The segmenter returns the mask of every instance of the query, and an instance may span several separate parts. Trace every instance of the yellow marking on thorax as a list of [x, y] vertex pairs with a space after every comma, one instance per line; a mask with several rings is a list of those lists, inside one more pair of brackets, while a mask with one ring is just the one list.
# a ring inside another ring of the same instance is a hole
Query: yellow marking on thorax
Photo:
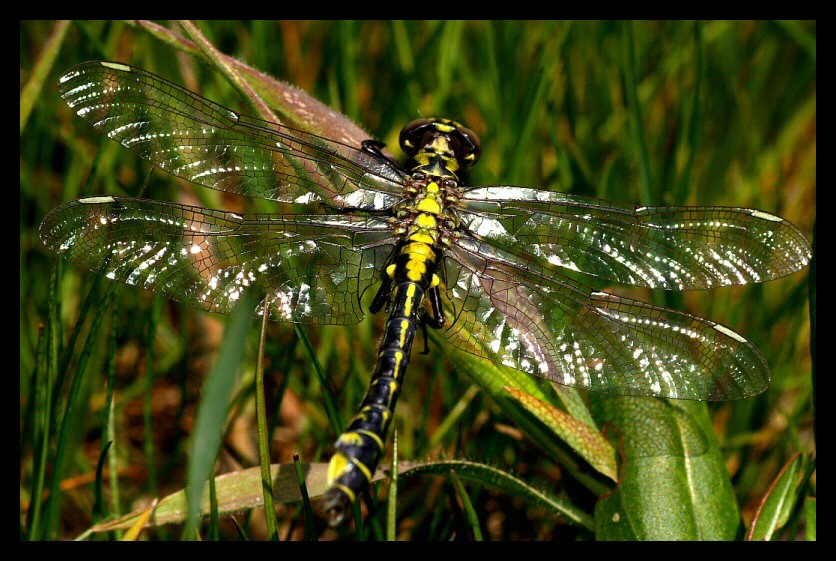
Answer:
[[434, 197], [428, 196], [418, 202], [415, 208], [419, 211], [425, 213], [436, 215], [441, 214], [441, 208], [437, 200]]
[[432, 247], [426, 242], [418, 240], [414, 240], [410, 236], [410, 241], [404, 245], [401, 251], [401, 254], [408, 255], [411, 259], [423, 261], [432, 261], [435, 257], [435, 253]]
[[422, 278], [427, 269], [425, 262], [415, 261], [410, 261], [406, 263], [407, 274], [407, 278], [414, 282], [419, 282]]
[[431, 235], [425, 231], [420, 230], [415, 233], [408, 236], [408, 239], [413, 242], [417, 242], [426, 245], [432, 245], [435, 241]]
[[428, 214], [422, 213], [415, 218], [414, 222], [418, 227], [429, 229], [433, 229], [437, 228], [438, 223], [435, 217], [432, 213]]

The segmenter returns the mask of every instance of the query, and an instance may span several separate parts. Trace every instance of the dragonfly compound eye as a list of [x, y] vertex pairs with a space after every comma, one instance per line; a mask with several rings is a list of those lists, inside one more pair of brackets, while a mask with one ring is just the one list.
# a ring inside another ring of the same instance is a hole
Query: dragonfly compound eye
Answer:
[[457, 140], [457, 145], [456, 154], [462, 166], [467, 167], [476, 163], [479, 159], [481, 155], [481, 143], [477, 135], [470, 129], [459, 124], [457, 124], [454, 135], [454, 139]]
[[404, 153], [411, 157], [415, 155], [417, 151], [428, 141], [427, 134], [437, 131], [433, 125], [434, 119], [421, 118], [413, 121], [407, 124], [401, 131], [399, 138], [399, 143]]

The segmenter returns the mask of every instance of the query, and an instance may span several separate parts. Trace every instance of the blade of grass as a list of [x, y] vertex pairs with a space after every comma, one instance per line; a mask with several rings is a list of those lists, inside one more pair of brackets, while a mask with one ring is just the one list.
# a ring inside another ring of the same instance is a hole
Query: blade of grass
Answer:
[[272, 481], [270, 475], [270, 444], [268, 438], [268, 433], [266, 416], [266, 402], [264, 390], [264, 345], [269, 305], [265, 304], [261, 311], [262, 318], [259, 341], [258, 353], [255, 377], [256, 409], [259, 459], [261, 470], [264, 500], [264, 509], [269, 540], [275, 541], [279, 540], [273, 496]]
[[455, 62], [458, 57], [463, 26], [461, 21], [448, 20], [443, 23], [441, 36], [438, 45], [438, 61], [436, 71], [437, 81], [434, 96], [434, 109], [436, 113], [440, 111], [445, 107], [451, 86]]
[[409, 39], [409, 34], [403, 21], [401, 20], [396, 20], [391, 23], [392, 37], [399, 68], [406, 81], [405, 92], [406, 90], [406, 103], [409, 110], [414, 111], [419, 107], [420, 97], [420, 89], [414, 75], [415, 65], [415, 59]]
[[218, 504], [216, 488], [215, 477], [209, 477], [208, 485], [209, 489], [209, 496], [210, 514], [209, 527], [207, 535], [207, 541], [218, 541], [220, 536], [219, 527]]
[[359, 116], [359, 108], [357, 94], [357, 50], [356, 46], [358, 42], [356, 38], [358, 22], [343, 20], [337, 24], [341, 59], [338, 68], [339, 75], [342, 86], [341, 90], [342, 110], [349, 118], [357, 120]]
[[123, 536], [122, 541], [136, 541], [140, 533], [147, 523], [158, 503], [157, 499], [154, 500], [142, 513], [137, 520], [128, 530]]
[[[263, 506], [263, 489], [259, 466], [215, 476], [219, 515], [224, 516], [242, 512], [250, 512]], [[297, 466], [289, 464], [272, 464], [271, 469], [275, 501], [285, 504], [304, 501], [300, 490]], [[181, 489], [160, 499], [154, 518], [149, 524], [156, 526], [186, 522], [188, 511], [186, 495], [188, 489]], [[306, 491], [310, 497], [318, 497], [326, 492], [328, 463], [306, 463], [300, 462], [299, 466], [304, 473]], [[104, 532], [116, 529], [127, 529], [135, 522], [141, 511], [135, 511], [92, 528], [91, 532]], [[204, 491], [199, 506], [201, 515], [206, 515], [210, 511], [208, 491]], [[374, 483], [381, 480], [387, 476], [378, 470], [373, 477]], [[401, 474], [414, 467], [401, 462]], [[446, 468], [441, 475], [448, 473], [450, 468]]]
[[299, 324], [294, 323], [294, 328], [299, 341], [301, 341], [303, 348], [311, 363], [311, 365], [322, 389], [324, 403], [331, 428], [335, 435], [340, 435], [344, 430], [344, 424], [338, 412], [335, 398], [330, 388], [327, 377], [309, 339]]
[[688, 151], [686, 161], [683, 167], [682, 175], [677, 183], [677, 187], [674, 192], [676, 204], [686, 204], [691, 180], [691, 173], [698, 144], [701, 137], [700, 132], [702, 117], [700, 94], [705, 72], [704, 67], [704, 51], [701, 21], [695, 21], [695, 80], [691, 105], [691, 111], [688, 122], [687, 135]]
[[386, 537], [387, 541], [396, 541], [397, 490], [398, 478], [398, 454], [397, 425], [393, 429], [392, 462], [388, 496], [387, 501], [387, 520]]
[[641, 197], [642, 204], [652, 206], [655, 201], [651, 185], [650, 168], [637, 95], [637, 87], [635, 71], [635, 52], [633, 32], [633, 25], [631, 21], [625, 21], [622, 28], [623, 34], [623, 45], [625, 92], [628, 102], [632, 143], [635, 149], [635, 154], [640, 173]]
[[[102, 434], [107, 436], [101, 440], [112, 443], [116, 443], [116, 423], [114, 418], [115, 406], [114, 396], [116, 355], [118, 347], [117, 335], [120, 304], [120, 288], [116, 288], [116, 292], [113, 298], [111, 336], [107, 369], [107, 392], [105, 408], [105, 417], [102, 424]], [[117, 515], [121, 514], [120, 488], [118, 474], [119, 465], [118, 454], [119, 449], [115, 444], [112, 453], [108, 454], [110, 485], [110, 513]]]
[[300, 457], [298, 453], [294, 453], [293, 457], [295, 470], [299, 486], [299, 490], [302, 498], [302, 511], [304, 523], [304, 535], [306, 541], [317, 541], [316, 532], [314, 524], [314, 516], [313, 511], [308, 493], [303, 467], [300, 461]]
[[599, 472], [607, 476], [614, 482], [618, 482], [616, 451], [602, 434], [563, 411], [518, 389], [507, 387], [506, 391], [528, 411], [548, 427]]
[[420, 457], [428, 451], [432, 451], [457, 424], [462, 415], [466, 410], [468, 406], [474, 398], [479, 392], [479, 386], [473, 385], [466, 391], [433, 433], [426, 445], [419, 450], [417, 457]]
[[512, 157], [508, 169], [509, 183], [516, 185], [525, 183], [523, 173], [523, 162], [529, 160], [526, 156], [535, 150], [532, 146], [535, 128], [543, 117], [543, 109], [547, 98], [547, 94], [551, 88], [555, 74], [557, 74], [556, 66], [559, 62], [559, 53], [568, 36], [568, 32], [564, 31], [557, 41], [548, 45], [539, 45], [540, 53], [536, 82], [530, 104], [526, 107], [525, 118], [518, 137], [516, 138]]
[[104, 511], [103, 488], [103, 471], [107, 458], [108, 453], [113, 441], [107, 441], [103, 446], [98, 460], [96, 470], [96, 476], [94, 486], [94, 503], [92, 509], [92, 515], [91, 520], [94, 524], [106, 516]]
[[[35, 409], [40, 421], [36, 420], [33, 424], [32, 437], [34, 453], [32, 476], [33, 480], [26, 523], [26, 538], [30, 540], [40, 539], [41, 510], [43, 502], [43, 491], [45, 484], [45, 478], [51, 420], [51, 394], [50, 372], [47, 357], [50, 344], [49, 337], [50, 330], [48, 326], [40, 331], [46, 330], [46, 335], [41, 335], [38, 354], [37, 377], [34, 391]], [[49, 301], [54, 297], [54, 283], [55, 265], [50, 275], [50, 292]]]
[[97, 309], [78, 362], [75, 375], [72, 380], [58, 436], [52, 476], [50, 484], [50, 494], [47, 500], [46, 515], [46, 527], [47, 537], [57, 526], [60, 501], [62, 495], [60, 483], [64, 473], [64, 464], [71, 431], [77, 429], [79, 420], [77, 416], [81, 405], [80, 400], [87, 364], [92, 352], [94, 344], [98, 341], [98, 334], [106, 311], [109, 307], [109, 303], [115, 290], [116, 283], [110, 283], [100, 305]]
[[150, 496], [158, 497], [157, 470], [154, 449], [153, 418], [153, 399], [155, 348], [156, 335], [162, 303], [162, 297], [157, 293], [153, 298], [147, 329], [144, 347], [147, 351], [146, 355], [143, 385], [143, 429], [144, 439], [143, 446], [148, 474], [148, 485]]
[[252, 290], [246, 290], [230, 315], [218, 353], [217, 359], [204, 384], [203, 396], [198, 405], [194, 430], [189, 448], [189, 457], [187, 471], [187, 515], [183, 538], [188, 539], [196, 539], [198, 525], [201, 513], [201, 500], [206, 483], [214, 469], [214, 464], [219, 448], [228, 412], [228, 405], [236, 377], [242, 367], [247, 341], [251, 315], [255, 307], [255, 296]]
[[806, 526], [805, 524], [806, 538], [809, 541], [816, 541], [816, 497], [806, 497], [805, 502], [805, 507]]
[[477, 515], [467, 492], [457, 475], [455, 470], [451, 470], [450, 475], [455, 485], [459, 497], [463, 505], [467, 520], [471, 527], [475, 541], [479, 542], [484, 541], [483, 538]]
[[594, 529], [594, 521], [584, 510], [560, 498], [554, 496], [533, 486], [527, 482], [495, 467], [476, 462], [461, 460], [439, 460], [430, 462], [415, 464], [401, 470], [401, 476], [405, 477], [425, 474], [448, 475], [454, 469], [458, 477], [486, 487], [499, 489], [511, 496], [518, 497], [532, 504], [544, 506], [556, 515], [561, 515], [570, 521], [589, 530]]
[[52, 68], [71, 23], [69, 20], [61, 20], [56, 23], [50, 36], [44, 46], [38, 59], [35, 63], [29, 78], [20, 93], [20, 135], [22, 135], [33, 107], [40, 96], [43, 85]]
[[747, 537], [748, 542], [757, 540], [768, 541], [773, 539], [774, 534], [784, 526], [790, 516], [790, 508], [796, 501], [796, 495], [799, 491], [799, 473], [802, 467], [802, 454], [796, 454], [782, 469], [775, 479], [761, 502], [752, 522]]

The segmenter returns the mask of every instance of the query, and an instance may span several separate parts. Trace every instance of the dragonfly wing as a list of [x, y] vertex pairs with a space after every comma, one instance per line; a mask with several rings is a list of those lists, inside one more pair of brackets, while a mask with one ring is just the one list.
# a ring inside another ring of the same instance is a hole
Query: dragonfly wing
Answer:
[[349, 216], [252, 214], [242, 215], [190, 206], [130, 198], [100, 197], [73, 201], [54, 209], [41, 224], [40, 235], [45, 245], [79, 266], [114, 279], [151, 290], [167, 297], [208, 311], [228, 313], [245, 288], [253, 286], [270, 302], [270, 315], [273, 320], [317, 324], [354, 324], [364, 317], [359, 300], [367, 287], [375, 283], [394, 243], [390, 226], [386, 221]]
[[210, 188], [264, 199], [295, 203], [322, 202], [335, 207], [374, 210], [387, 209], [401, 199], [403, 175], [391, 162], [380, 155], [308, 133], [242, 115], [143, 70], [118, 63], [91, 61], [74, 67], [60, 79], [59, 92], [71, 108], [95, 127], [160, 168], [174, 175]]
[[534, 266], [519, 267], [514, 255], [481, 241], [462, 237], [458, 239], [445, 260], [446, 294], [455, 310], [452, 325], [444, 332], [451, 344], [476, 355], [562, 384], [604, 393], [702, 400], [736, 399], [758, 394], [768, 386], [770, 375], [767, 364], [756, 348], [737, 333], [705, 319], [583, 287], [552, 271]]
[[811, 245], [793, 224], [774, 215], [750, 209], [723, 207], [641, 207], [529, 188], [496, 186], [471, 189], [462, 198], [460, 217], [463, 223], [472, 233], [522, 257], [582, 272], [620, 283], [663, 289], [688, 290], [766, 281], [785, 276], [805, 267], [811, 257]]

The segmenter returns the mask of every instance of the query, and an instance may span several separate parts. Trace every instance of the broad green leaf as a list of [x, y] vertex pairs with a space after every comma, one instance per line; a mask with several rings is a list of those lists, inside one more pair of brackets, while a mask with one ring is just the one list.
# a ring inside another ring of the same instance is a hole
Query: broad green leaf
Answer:
[[686, 540], [722, 540], [735, 538], [741, 520], [729, 476], [704, 403], [643, 398], [609, 397], [598, 396], [595, 401], [600, 404], [606, 417], [616, 428], [623, 446], [623, 458], [621, 482], [612, 493], [600, 500], [595, 509], [595, 530], [597, 539]]

